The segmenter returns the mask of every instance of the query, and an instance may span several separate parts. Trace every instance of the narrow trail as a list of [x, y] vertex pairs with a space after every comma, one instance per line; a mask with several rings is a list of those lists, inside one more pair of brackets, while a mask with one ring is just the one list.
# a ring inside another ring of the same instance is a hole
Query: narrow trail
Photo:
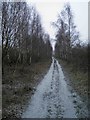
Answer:
[[75, 104], [75, 99], [77, 99], [77, 103], [81, 105], [82, 104], [80, 100], [77, 95], [73, 97], [71, 91], [70, 91], [68, 86], [65, 80], [65, 78], [61, 67], [57, 60], [54, 57], [50, 68], [48, 72], [44, 78], [41, 82], [37, 87], [37, 89], [35, 93], [32, 97], [29, 104], [27, 109], [26, 110], [22, 115], [22, 118], [78, 118], [79, 114], [83, 116], [83, 114], [86, 115], [86, 112], [84, 111], [85, 107], [79, 110], [78, 111], [80, 112], [77, 112], [77, 106]]

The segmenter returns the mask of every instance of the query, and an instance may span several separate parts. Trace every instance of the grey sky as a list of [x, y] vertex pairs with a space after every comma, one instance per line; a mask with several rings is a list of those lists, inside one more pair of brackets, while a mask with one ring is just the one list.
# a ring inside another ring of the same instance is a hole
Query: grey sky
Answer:
[[[43, 26], [44, 27], [46, 32], [48, 32], [51, 38], [55, 38], [55, 27], [54, 29], [51, 25], [51, 22], [53, 22], [57, 20], [57, 18], [58, 12], [59, 14], [62, 9], [64, 5], [64, 3], [68, 0], [64, 1], [66, 0], [29, 0], [31, 1], [27, 0], [29, 4], [30, 3], [35, 4], [33, 5], [37, 7], [36, 8], [41, 16], [42, 20]], [[77, 29], [80, 33], [80, 38], [82, 41], [86, 41], [88, 38], [88, 0], [72, 0], [72, 2], [70, 2], [70, 0], [69, 1], [71, 5], [72, 10], [74, 14], [74, 21], [77, 27]]]
[[[55, 38], [55, 31], [56, 33], [55, 27], [54, 29], [51, 25], [51, 22], [53, 22], [57, 20], [57, 18], [58, 12], [59, 14], [62, 9], [64, 5], [64, 3], [68, 1], [69, 0], [26, 0], [28, 3], [28, 4], [32, 3], [35, 7], [36, 5], [36, 8], [40, 15], [42, 19], [42, 23], [44, 28], [47, 33], [49, 33], [49, 34], [51, 38]], [[77, 26], [77, 29], [80, 33], [80, 39], [83, 41], [87, 41], [88, 39], [88, 1], [90, 0], [70, 0], [69, 1], [71, 5], [72, 10], [74, 14], [74, 21]], [[23, 1], [25, 0], [23, 0], [21, 0]]]

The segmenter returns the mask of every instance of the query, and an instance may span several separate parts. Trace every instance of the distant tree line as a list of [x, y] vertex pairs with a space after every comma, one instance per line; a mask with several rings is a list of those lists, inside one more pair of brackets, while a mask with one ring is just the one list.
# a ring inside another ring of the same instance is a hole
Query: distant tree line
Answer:
[[38, 61], [46, 59], [50, 59], [52, 54], [52, 48], [50, 43], [50, 39], [49, 35], [45, 33], [41, 23], [41, 20], [39, 15], [35, 8], [33, 6], [29, 6], [25, 3], [27, 2], [3, 2], [2, 9], [2, 39], [3, 57], [3, 63], [6, 64], [30, 64], [33, 62], [38, 62]]
[[57, 29], [56, 39], [55, 54], [58, 57], [68, 62], [69, 63], [73, 63], [73, 64], [76, 68], [77, 69], [82, 69], [86, 70], [88, 67], [88, 45], [81, 44], [79, 32], [77, 30], [73, 20], [73, 15], [70, 4], [68, 2], [64, 7], [60, 14], [59, 13], [57, 21], [53, 23], [54, 27], [55, 25]]

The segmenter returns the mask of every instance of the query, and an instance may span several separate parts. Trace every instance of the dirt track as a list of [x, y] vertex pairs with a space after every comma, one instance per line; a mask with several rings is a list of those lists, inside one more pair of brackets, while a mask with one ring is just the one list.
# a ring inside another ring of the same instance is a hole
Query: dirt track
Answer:
[[22, 118], [82, 118], [87, 117], [88, 113], [87, 114], [87, 109], [83, 104], [83, 103], [80, 98], [77, 94], [73, 92], [72, 94], [71, 90], [71, 86], [69, 86], [65, 80], [65, 76], [64, 75], [61, 67], [57, 60], [54, 57], [50, 68], [48, 72], [44, 78], [41, 82], [37, 87], [37, 89], [35, 93], [32, 97], [30, 101], [30, 103], [27, 108], [25, 112], [22, 114]]

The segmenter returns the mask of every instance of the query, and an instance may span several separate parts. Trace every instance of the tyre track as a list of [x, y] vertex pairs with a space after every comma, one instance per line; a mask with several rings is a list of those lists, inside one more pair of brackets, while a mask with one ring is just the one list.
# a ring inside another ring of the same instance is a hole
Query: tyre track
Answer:
[[73, 103], [74, 99], [72, 96], [72, 94], [68, 87], [68, 86], [64, 78], [64, 75], [61, 67], [57, 60], [54, 58], [53, 58], [51, 66], [48, 72], [42, 81], [37, 87], [37, 89], [35, 93], [32, 97], [26, 111], [22, 114], [22, 118], [77, 118], [78, 115], [76, 109], [74, 102]]

